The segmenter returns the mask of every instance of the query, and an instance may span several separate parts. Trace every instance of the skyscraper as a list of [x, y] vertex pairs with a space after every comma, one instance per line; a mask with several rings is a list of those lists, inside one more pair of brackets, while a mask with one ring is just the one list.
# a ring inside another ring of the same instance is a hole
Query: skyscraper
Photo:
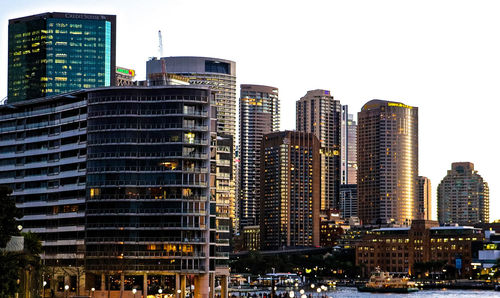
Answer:
[[115, 79], [116, 15], [103, 15], [72, 13], [63, 13], [53, 12], [18, 18], [9, 20], [8, 55], [8, 102], [11, 103], [29, 99], [48, 96], [80, 89], [115, 85]]
[[402, 103], [379, 100], [372, 100], [364, 105], [358, 115], [358, 131], [357, 155], [358, 169], [357, 177], [358, 191], [358, 215], [363, 224], [392, 224], [409, 225], [413, 219], [417, 219], [417, 204], [416, 200], [417, 192], [418, 158], [418, 108], [406, 105]]
[[342, 117], [341, 160], [341, 171], [342, 175], [341, 184], [357, 184], [357, 152], [356, 154], [357, 146], [357, 125], [353, 115], [354, 114], [349, 114], [347, 105], [342, 105]]
[[432, 220], [432, 195], [431, 182], [429, 178], [421, 176], [418, 176], [418, 189], [417, 193], [418, 211], [418, 219]]
[[487, 183], [478, 173], [474, 168], [474, 164], [469, 162], [455, 162], [441, 182], [438, 187], [438, 219], [440, 224], [455, 223], [461, 225], [470, 225], [478, 223], [489, 223], [489, 188]]
[[260, 192], [260, 161], [261, 145], [263, 136], [272, 132], [279, 131], [280, 121], [280, 110], [278, 94], [278, 88], [267, 86], [242, 84], [240, 94], [240, 158], [240, 179], [239, 183], [240, 195], [239, 199], [240, 213], [240, 223], [241, 227], [259, 225]]
[[296, 104], [296, 130], [300, 131], [312, 133], [319, 139], [321, 147], [321, 211], [339, 209], [339, 194], [341, 179], [341, 158], [340, 154], [341, 146], [341, 106], [339, 101], [334, 99], [329, 90], [310, 90]]
[[265, 135], [262, 143], [260, 176], [261, 182], [261, 213], [260, 217], [261, 249], [270, 250], [286, 247], [309, 246], [318, 246], [320, 242], [319, 236], [320, 186], [320, 178], [318, 170], [320, 166], [320, 143], [314, 134], [294, 131], [283, 131]]

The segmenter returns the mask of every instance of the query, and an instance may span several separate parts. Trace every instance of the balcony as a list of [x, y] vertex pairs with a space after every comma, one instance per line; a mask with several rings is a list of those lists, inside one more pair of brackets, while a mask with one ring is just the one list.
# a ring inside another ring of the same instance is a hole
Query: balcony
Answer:
[[206, 239], [202, 238], [170, 237], [87, 237], [84, 241], [88, 244], [116, 243], [129, 243], [152, 244], [158, 243], [163, 244], [169, 243], [202, 244], [206, 244]]

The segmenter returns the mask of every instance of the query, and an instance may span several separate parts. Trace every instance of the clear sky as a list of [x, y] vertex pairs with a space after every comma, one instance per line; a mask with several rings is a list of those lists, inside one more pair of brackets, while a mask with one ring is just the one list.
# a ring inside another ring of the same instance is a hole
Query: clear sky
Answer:
[[419, 174], [430, 178], [433, 186], [433, 201], [436, 202], [436, 187], [454, 161], [471, 161], [490, 185], [491, 219], [500, 219], [500, 203], [497, 190], [500, 183], [498, 138], [500, 126], [496, 120], [500, 115], [500, 19], [498, 15], [500, 4], [498, 0], [471, 1], [453, 0], [430, 1], [382, 0], [269, 1], [208, 0], [173, 1], [87, 0], [83, 1], [35, 0], [0, 0], [0, 99], [7, 95], [7, 37], [8, 19], [51, 11], [117, 14], [117, 65], [137, 69], [137, 79], [144, 79], [147, 57], [158, 56], [158, 30], [162, 30], [165, 56], [189, 55], [215, 57], [233, 60], [237, 62], [237, 83], [272, 85], [279, 88], [282, 108], [281, 129], [295, 129], [295, 102], [309, 90], [318, 88], [331, 90], [335, 98], [348, 105], [351, 112], [357, 113], [363, 104], [374, 98], [398, 101], [419, 107]]

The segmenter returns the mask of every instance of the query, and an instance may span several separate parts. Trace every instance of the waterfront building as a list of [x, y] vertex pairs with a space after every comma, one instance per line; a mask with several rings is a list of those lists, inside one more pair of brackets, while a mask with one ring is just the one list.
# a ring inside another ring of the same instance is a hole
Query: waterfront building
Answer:
[[354, 114], [349, 114], [347, 105], [342, 105], [342, 117], [341, 140], [341, 184], [356, 184], [357, 182], [357, 125], [353, 115]]
[[418, 176], [418, 188], [417, 192], [418, 212], [418, 219], [432, 220], [432, 192], [430, 179], [422, 176]]
[[278, 88], [267, 86], [242, 84], [240, 92], [240, 128], [239, 132], [240, 136], [240, 164], [239, 195], [240, 219], [239, 217], [241, 227], [259, 225], [260, 192], [260, 171], [261, 145], [263, 136], [272, 132], [279, 131], [280, 121], [280, 108], [278, 94]]
[[8, 39], [8, 103], [14, 103], [24, 100], [43, 97], [85, 88], [110, 86], [115, 84], [116, 21], [116, 16], [112, 15], [50, 12], [9, 20]]
[[441, 182], [438, 187], [438, 208], [438, 219], [441, 224], [447, 224], [451, 223], [472, 225], [479, 223], [489, 223], [489, 188], [487, 183], [478, 173], [474, 168], [474, 164], [469, 162], [455, 162]]
[[500, 235], [494, 230], [485, 230], [485, 241], [478, 248], [477, 254], [473, 264], [472, 264], [478, 272], [476, 274], [490, 277], [490, 273], [494, 274], [497, 269], [496, 268], [497, 261], [500, 257]]
[[372, 100], [365, 104], [358, 114], [357, 147], [357, 157], [358, 169], [357, 174], [358, 196], [358, 215], [363, 224], [386, 224], [410, 225], [412, 220], [417, 218], [417, 205], [418, 145], [418, 108], [406, 105], [402, 103], [378, 100]]
[[308, 91], [300, 100], [296, 102], [296, 127], [297, 131], [312, 133], [317, 137], [320, 142], [321, 148], [321, 203], [320, 207], [323, 212], [330, 209], [339, 209], [339, 194], [341, 178], [341, 158], [340, 154], [341, 146], [341, 105], [339, 101], [334, 99], [329, 90], [322, 90], [321, 89]]
[[260, 244], [262, 250], [274, 250], [286, 247], [316, 246], [320, 244], [319, 234], [320, 188], [320, 176], [318, 170], [320, 166], [320, 143], [314, 134], [294, 131], [283, 131], [265, 135], [262, 143], [261, 154], [261, 166], [260, 170], [261, 186], [260, 229], [261, 239]]
[[115, 72], [115, 77], [116, 79], [115, 86], [134, 86], [135, 84], [134, 80], [135, 76], [135, 70], [121, 67], [116, 67]]
[[358, 212], [357, 189], [357, 184], [342, 184], [340, 187], [340, 210], [342, 218], [346, 219], [350, 219], [352, 217], [357, 217]]
[[77, 280], [69, 277], [78, 275], [78, 268], [83, 268], [84, 261], [86, 160], [87, 152], [87, 107], [85, 98], [71, 95], [60, 96], [20, 101], [0, 107], [0, 183], [13, 189], [12, 196], [23, 215], [19, 220], [24, 232], [35, 232], [42, 241], [43, 251], [41, 255], [44, 264], [50, 267], [67, 268], [68, 276], [60, 275], [58, 282], [69, 285], [73, 289], [79, 286]]
[[[468, 277], [472, 275], [473, 250], [477, 243], [481, 243], [484, 239], [484, 235], [481, 229], [468, 226], [438, 226], [438, 221], [413, 220], [412, 225], [408, 227], [383, 228], [375, 229], [365, 235], [362, 241], [356, 244], [356, 265], [363, 267], [363, 276], [367, 276], [378, 267], [382, 270], [397, 274], [404, 274], [417, 275], [417, 269], [416, 264], [435, 263], [442, 262], [443, 267], [434, 269], [441, 273], [445, 266], [456, 271], [457, 276]], [[418, 272], [420, 275], [425, 272]]]
[[99, 88], [78, 91], [45, 98], [24, 101], [0, 107], [0, 184], [12, 186], [17, 207], [24, 213], [19, 223], [28, 231], [36, 233], [41, 237], [44, 250], [42, 261], [52, 269], [51, 287], [59, 296], [63, 294], [60, 285], [70, 285], [77, 295], [85, 293], [92, 288], [99, 292], [137, 289], [140, 294], [156, 294], [160, 288], [166, 293], [173, 293], [177, 290], [185, 291], [187, 279], [193, 280], [197, 295], [208, 295], [215, 287], [215, 276], [220, 276], [223, 288], [227, 287], [227, 252], [220, 253], [219, 244], [228, 247], [229, 238], [218, 232], [222, 229], [227, 230], [220, 222], [215, 193], [216, 172], [212, 170], [218, 145], [225, 146], [223, 139], [220, 144], [215, 129], [216, 108], [211, 105], [214, 94], [209, 88], [190, 86], [166, 86], [154, 88], [132, 87]]
[[340, 238], [344, 233], [344, 231], [350, 229], [349, 225], [345, 225], [345, 219], [341, 218], [340, 214], [336, 213], [332, 210], [326, 215], [322, 214], [320, 224], [320, 247], [337, 247], [339, 243]]
[[[215, 165], [217, 173], [215, 187], [217, 202], [217, 207], [221, 214], [236, 215], [236, 197], [235, 182], [234, 151], [236, 136], [236, 63], [225, 59], [202, 57], [164, 57], [150, 59], [146, 65], [146, 76], [150, 85], [159, 85], [184, 83], [211, 88], [215, 93], [212, 105], [216, 107], [216, 115], [217, 139], [224, 138], [227, 146], [227, 142], [232, 141], [230, 156], [224, 152], [216, 152], [214, 158], [218, 159]], [[237, 220], [233, 216], [228, 220], [232, 223], [227, 224], [227, 219], [220, 216], [222, 222], [217, 225], [221, 227], [217, 232], [217, 238], [221, 239], [218, 244], [219, 253], [225, 254], [230, 245], [224, 239], [229, 238], [229, 230], [225, 228], [232, 225], [234, 230], [234, 224]]]

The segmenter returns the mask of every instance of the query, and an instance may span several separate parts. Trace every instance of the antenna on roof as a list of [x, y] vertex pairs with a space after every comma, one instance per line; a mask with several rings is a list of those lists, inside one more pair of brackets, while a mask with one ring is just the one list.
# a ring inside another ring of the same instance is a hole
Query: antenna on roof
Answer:
[[159, 45], [159, 52], [160, 58], [163, 57], [163, 46], [162, 37], [161, 30], [158, 31]]

